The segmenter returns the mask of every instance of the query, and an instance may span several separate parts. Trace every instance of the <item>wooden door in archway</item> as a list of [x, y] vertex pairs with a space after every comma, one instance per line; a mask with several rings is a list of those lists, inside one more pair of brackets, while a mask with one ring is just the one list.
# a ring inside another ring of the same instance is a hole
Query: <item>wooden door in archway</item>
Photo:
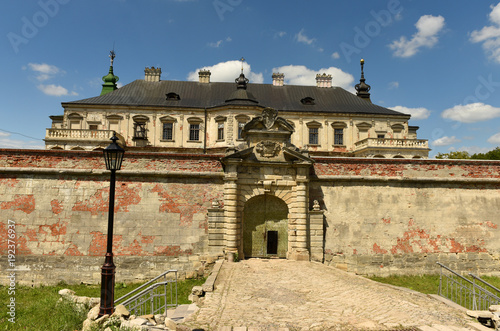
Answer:
[[243, 229], [243, 250], [245, 258], [254, 257], [276, 257], [285, 258], [288, 247], [288, 206], [283, 200], [271, 195], [259, 195], [248, 200], [244, 206]]

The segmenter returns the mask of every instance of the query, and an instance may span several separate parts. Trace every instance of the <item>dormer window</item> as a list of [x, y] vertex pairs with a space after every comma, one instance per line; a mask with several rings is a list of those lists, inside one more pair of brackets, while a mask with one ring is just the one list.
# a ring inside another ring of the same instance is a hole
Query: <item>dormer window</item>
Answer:
[[301, 98], [300, 102], [305, 105], [315, 105], [315, 99], [311, 97], [306, 97], [302, 99]]
[[172, 92], [166, 94], [166, 100], [169, 100], [176, 101], [180, 100], [180, 96], [176, 93]]

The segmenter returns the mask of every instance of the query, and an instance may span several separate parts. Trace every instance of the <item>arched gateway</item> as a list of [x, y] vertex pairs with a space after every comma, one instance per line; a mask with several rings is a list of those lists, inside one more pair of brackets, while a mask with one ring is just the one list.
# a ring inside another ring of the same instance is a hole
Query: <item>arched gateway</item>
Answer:
[[252, 198], [245, 203], [242, 222], [243, 234], [243, 251], [245, 257], [276, 257], [285, 258], [288, 250], [288, 206], [284, 201], [271, 195], [264, 194]]
[[277, 116], [277, 111], [266, 107], [261, 115], [254, 118], [243, 127], [242, 136], [248, 146], [238, 150], [231, 150], [222, 160], [225, 169], [224, 186], [224, 207], [216, 203], [209, 211], [209, 248], [212, 253], [223, 252], [230, 261], [236, 256], [240, 258], [253, 257], [284, 257], [297, 260], [307, 260], [311, 259], [323, 261], [323, 216], [321, 211], [309, 211], [308, 191], [310, 167], [314, 164], [305, 151], [300, 151], [289, 142], [294, 129], [285, 119]]

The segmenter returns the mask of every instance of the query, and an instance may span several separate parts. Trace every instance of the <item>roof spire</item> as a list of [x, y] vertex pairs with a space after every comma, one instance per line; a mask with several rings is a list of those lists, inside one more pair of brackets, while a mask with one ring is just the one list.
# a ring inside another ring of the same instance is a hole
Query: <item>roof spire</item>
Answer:
[[357, 96], [370, 102], [371, 102], [370, 98], [370, 94], [369, 92], [371, 88], [371, 86], [365, 83], [364, 70], [364, 61], [362, 58], [360, 62], [361, 68], [361, 74], [360, 83], [355, 85], [355, 88], [357, 92]]
[[243, 57], [240, 59], [241, 63], [241, 72], [238, 78], [235, 79], [236, 84], [238, 89], [245, 89], [247, 88], [247, 84], [249, 81], [250, 80], [246, 78], [243, 72], [244, 69], [243, 64], [245, 60]]
[[244, 67], [243, 67], [245, 59], [244, 58], [243, 56], [240, 60], [241, 62], [241, 73], [243, 74]]
[[110, 66], [109, 71], [107, 75], [102, 77], [104, 84], [102, 84], [102, 90], [100, 95], [104, 95], [117, 89], [118, 88], [116, 84], [116, 83], [119, 79], [119, 77], [114, 75], [113, 71], [113, 67], [114, 59], [116, 55], [113, 48], [113, 50], [111, 50], [109, 55], [110, 61]]

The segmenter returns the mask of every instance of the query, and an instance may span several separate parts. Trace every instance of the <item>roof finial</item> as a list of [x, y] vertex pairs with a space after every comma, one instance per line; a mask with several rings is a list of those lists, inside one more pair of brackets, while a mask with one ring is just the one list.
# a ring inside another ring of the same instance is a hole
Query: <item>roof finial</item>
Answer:
[[110, 51], [110, 55], [109, 56], [111, 60], [110, 59], [111, 64], [109, 65], [113, 66], [114, 59], [116, 56], [115, 51], [114, 53], [114, 48], [113, 46], [113, 50]]
[[243, 56], [240, 60], [241, 62], [241, 73], [243, 73], [244, 67], [243, 67], [245, 59], [244, 58]]
[[109, 75], [103, 76], [102, 81], [103, 79], [104, 83], [102, 86], [102, 88], [101, 95], [102, 95], [106, 94], [115, 90], [118, 88], [116, 82], [118, 82], [119, 78], [119, 77], [114, 75], [113, 70], [113, 65], [114, 59], [116, 55], [113, 46], [113, 50], [110, 51], [109, 57], [111, 61], [111, 63], [108, 74]]
[[364, 59], [361, 59], [360, 63], [361, 67], [361, 74], [360, 83], [355, 85], [355, 88], [357, 92], [357, 96], [370, 102], [371, 102], [370, 98], [370, 94], [369, 92], [371, 88], [371, 86], [365, 83], [364, 70]]

